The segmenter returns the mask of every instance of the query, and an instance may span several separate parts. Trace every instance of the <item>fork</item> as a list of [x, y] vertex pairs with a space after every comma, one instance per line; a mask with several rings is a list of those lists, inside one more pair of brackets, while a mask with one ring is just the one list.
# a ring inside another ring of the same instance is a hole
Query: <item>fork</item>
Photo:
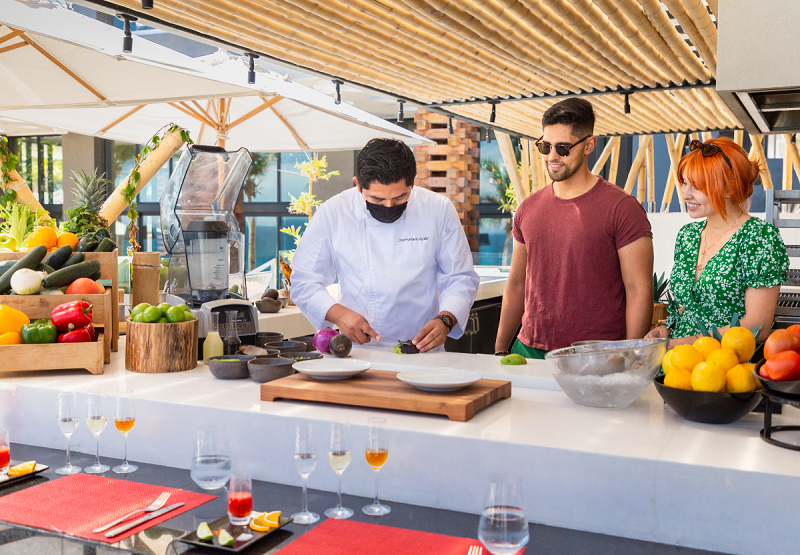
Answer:
[[143, 509], [138, 509], [110, 523], [92, 531], [94, 533], [100, 533], [120, 523], [134, 515], [140, 512], [150, 512], [155, 511], [163, 507], [171, 494], [170, 492], [162, 492], [154, 502], [149, 506]]
[[475, 545], [474, 545], [469, 548], [467, 555], [482, 555], [483, 550], [481, 546]]

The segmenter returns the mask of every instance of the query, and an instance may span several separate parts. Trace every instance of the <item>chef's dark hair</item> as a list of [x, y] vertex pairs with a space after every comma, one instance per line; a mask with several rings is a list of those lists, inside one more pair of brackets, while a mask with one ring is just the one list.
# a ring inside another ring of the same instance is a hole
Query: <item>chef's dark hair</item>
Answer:
[[356, 160], [356, 176], [361, 189], [368, 190], [371, 184], [375, 182], [380, 184], [387, 185], [404, 180], [407, 186], [413, 186], [416, 175], [416, 162], [412, 150], [402, 141], [391, 139], [377, 138], [369, 141], [359, 153]]
[[558, 102], [545, 111], [542, 117], [542, 128], [552, 125], [560, 124], [570, 126], [572, 134], [576, 137], [581, 138], [592, 135], [595, 122], [595, 115], [592, 104], [583, 98], [574, 97]]

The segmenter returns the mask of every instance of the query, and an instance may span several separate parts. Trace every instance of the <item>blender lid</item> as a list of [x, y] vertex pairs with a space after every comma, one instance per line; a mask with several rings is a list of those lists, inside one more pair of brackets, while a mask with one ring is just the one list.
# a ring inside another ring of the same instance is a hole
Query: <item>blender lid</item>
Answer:
[[228, 235], [229, 227], [224, 221], [213, 221], [201, 220], [199, 221], [193, 221], [189, 222], [184, 231], [189, 232], [200, 233], [205, 232], [218, 233]]

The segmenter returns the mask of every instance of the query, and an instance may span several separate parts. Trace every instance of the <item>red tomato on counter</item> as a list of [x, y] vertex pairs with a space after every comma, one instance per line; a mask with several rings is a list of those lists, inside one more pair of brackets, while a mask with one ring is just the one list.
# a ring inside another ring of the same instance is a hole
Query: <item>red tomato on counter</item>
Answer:
[[787, 328], [787, 331], [791, 332], [800, 337], [800, 324], [795, 324], [790, 326]]
[[764, 350], [764, 357], [769, 360], [779, 353], [787, 351], [796, 351], [800, 350], [800, 336], [787, 329], [781, 329], [773, 331], [765, 343]]
[[775, 354], [765, 362], [761, 370], [766, 372], [768, 379], [779, 381], [786, 381], [797, 380], [800, 376], [800, 354], [794, 351], [784, 351]]

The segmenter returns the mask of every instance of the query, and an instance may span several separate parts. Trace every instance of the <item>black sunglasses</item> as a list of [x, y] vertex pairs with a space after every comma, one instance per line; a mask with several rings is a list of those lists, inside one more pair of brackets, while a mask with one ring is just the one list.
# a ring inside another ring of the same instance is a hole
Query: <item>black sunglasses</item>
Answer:
[[554, 147], [558, 156], [563, 157], [569, 156], [571, 149], [572, 148], [592, 136], [593, 135], [589, 135], [572, 144], [566, 143], [559, 143], [552, 145], [547, 142], [543, 142], [541, 137], [535, 143], [539, 151], [543, 155], [548, 155], [552, 147]]
[[731, 169], [732, 171], [732, 166], [731, 162], [727, 156], [718, 145], [705, 143], [695, 139], [690, 144], [690, 152], [700, 149], [702, 153], [703, 157], [711, 157], [717, 154], [721, 154]]

